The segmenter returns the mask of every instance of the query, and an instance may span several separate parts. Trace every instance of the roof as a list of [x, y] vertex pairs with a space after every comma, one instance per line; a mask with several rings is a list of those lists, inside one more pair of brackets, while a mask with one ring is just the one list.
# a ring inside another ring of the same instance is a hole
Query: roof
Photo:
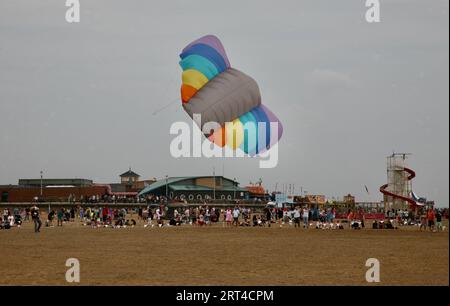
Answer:
[[169, 189], [176, 191], [211, 191], [214, 189], [206, 186], [190, 185], [173, 185], [169, 187], [171, 188]]
[[[170, 189], [176, 191], [212, 191], [215, 189], [210, 187], [206, 186], [192, 185], [172, 185], [171, 184]], [[218, 187], [217, 189], [216, 187], [216, 191], [235, 191], [239, 192], [242, 191], [247, 191], [246, 189], [239, 187], [234, 188], [232, 187]]]
[[124, 172], [124, 173], [119, 176], [121, 177], [140, 177], [140, 175], [131, 170], [131, 168], [126, 172]]
[[264, 188], [261, 186], [246, 186], [245, 189], [251, 193], [256, 194], [260, 194], [264, 195], [266, 193]]
[[170, 177], [166, 179], [162, 179], [155, 182], [146, 187], [138, 193], [139, 196], [147, 194], [153, 191], [166, 185], [166, 184], [170, 184], [187, 179], [191, 178], [189, 177]]
[[[142, 196], [158, 189], [165, 186], [166, 184], [170, 186], [170, 189], [175, 190], [212, 190], [214, 189], [206, 186], [192, 185], [171, 185], [172, 184], [185, 180], [192, 179], [207, 177], [213, 177], [211, 176], [187, 176], [183, 177], [169, 177], [166, 179], [161, 179], [151, 184], [143, 189], [139, 192], [138, 196]], [[230, 191], [247, 191], [240, 187], [233, 188], [233, 187], [219, 187], [215, 190]], [[232, 180], [222, 177], [223, 178], [232, 181]], [[216, 176], [218, 178], [222, 176]]]
[[18, 184], [18, 185], [22, 187], [25, 186], [40, 186], [42, 182], [43, 187], [44, 186], [49, 186], [56, 185], [60, 186], [64, 185], [81, 186], [89, 186], [93, 185], [93, 181], [88, 179], [76, 178], [43, 178], [42, 180], [40, 179], [19, 179]]

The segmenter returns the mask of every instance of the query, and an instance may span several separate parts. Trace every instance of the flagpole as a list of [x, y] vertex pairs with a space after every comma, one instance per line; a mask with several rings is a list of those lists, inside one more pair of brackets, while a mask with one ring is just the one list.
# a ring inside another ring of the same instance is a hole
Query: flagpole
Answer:
[[215, 167], [213, 167], [213, 175], [214, 183], [213, 187], [214, 185], [213, 194], [213, 198], [215, 201], [216, 197], [216, 184], [215, 171]]

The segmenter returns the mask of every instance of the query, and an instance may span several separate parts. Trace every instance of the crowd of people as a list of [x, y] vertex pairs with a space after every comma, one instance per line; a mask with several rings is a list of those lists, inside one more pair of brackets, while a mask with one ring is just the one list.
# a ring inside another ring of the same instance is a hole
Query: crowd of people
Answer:
[[[117, 195], [113, 194], [109, 195], [108, 194], [102, 195], [80, 196], [78, 199], [74, 194], [70, 194], [67, 200], [71, 203], [75, 204], [79, 202], [81, 204], [94, 204], [115, 203], [113, 204], [120, 203], [152, 203], [150, 200], [142, 197], [122, 195]], [[157, 200], [160, 201], [159, 197]], [[152, 199], [155, 200], [157, 199]]]
[[0, 223], [0, 229], [8, 229], [14, 226], [18, 226], [19, 227], [21, 226], [23, 221], [25, 220], [25, 221], [29, 219], [30, 212], [30, 208], [24, 209], [14, 208], [12, 211], [8, 208], [4, 208], [2, 214], [2, 219]]
[[[275, 224], [281, 227], [285, 225], [307, 228], [311, 227], [333, 229], [342, 227], [341, 222], [335, 222], [335, 210], [330, 209], [324, 214], [317, 212], [317, 216], [315, 210], [310, 210], [306, 207], [279, 208], [271, 207], [267, 207], [261, 211], [252, 211], [252, 209], [236, 205], [235, 207], [221, 208], [205, 206], [200, 205], [196, 207], [187, 207], [174, 209], [172, 214], [167, 218], [168, 212], [164, 207], [140, 209], [138, 214], [147, 226], [164, 225], [164, 219], [169, 219], [169, 225], [176, 225], [187, 224], [197, 226], [206, 226], [221, 222], [224, 227], [236, 227], [240, 226], [247, 227], [270, 227]], [[310, 220], [315, 223], [310, 223]]]
[[386, 212], [384, 220], [379, 220], [375, 222], [372, 228], [377, 229], [391, 228], [396, 229], [402, 226], [418, 226], [420, 231], [426, 230], [433, 231], [441, 231], [446, 230], [442, 223], [443, 219], [448, 219], [449, 216], [447, 208], [422, 208], [417, 211], [409, 210], [402, 210], [400, 209], [396, 210], [392, 209]]
[[[353, 229], [362, 229], [366, 227], [365, 212], [361, 210], [355, 211], [348, 211], [345, 218], [336, 218], [336, 208], [322, 208], [303, 206], [294, 206], [281, 208], [268, 206], [261, 210], [252, 209], [241, 205], [225, 208], [212, 206], [205, 204], [193, 207], [188, 206], [172, 208], [162, 204], [133, 209], [125, 208], [111, 208], [106, 205], [94, 205], [90, 207], [75, 205], [70, 208], [59, 207], [48, 211], [45, 220], [45, 227], [60, 227], [67, 223], [78, 221], [84, 226], [97, 227], [109, 227], [116, 228], [137, 226], [138, 222], [143, 223], [144, 227], [154, 227], [190, 225], [195, 226], [210, 226], [218, 223], [225, 227], [254, 227], [291, 226], [300, 228], [331, 229], [343, 229], [347, 227]], [[372, 229], [396, 229], [400, 226], [417, 225], [420, 230], [442, 231], [446, 229], [442, 223], [443, 219], [448, 218], [448, 209], [430, 209], [414, 214], [410, 211], [402, 210], [387, 210], [384, 219], [372, 221]], [[12, 227], [20, 227], [24, 221], [33, 221], [35, 225], [35, 231], [39, 232], [42, 224], [41, 219], [41, 213], [35, 204], [28, 208], [3, 209], [0, 229], [8, 229]], [[137, 214], [136, 219], [132, 217]]]

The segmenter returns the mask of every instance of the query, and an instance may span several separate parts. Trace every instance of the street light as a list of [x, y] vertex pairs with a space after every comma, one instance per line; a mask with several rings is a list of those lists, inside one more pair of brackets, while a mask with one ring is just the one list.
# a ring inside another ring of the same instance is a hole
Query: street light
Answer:
[[42, 199], [43, 193], [43, 172], [41, 169], [40, 174], [40, 195]]
[[[41, 169], [40, 174], [40, 199], [42, 202], [43, 194], [43, 172]], [[51, 210], [50, 203], [48, 205], [48, 212], [50, 213]]]
[[216, 198], [216, 182], [215, 171], [215, 167], [213, 167], [213, 177], [214, 183], [213, 187], [214, 185], [213, 192], [213, 200], [217, 199]]
[[166, 201], [168, 201], [168, 175], [165, 176], [166, 182]]

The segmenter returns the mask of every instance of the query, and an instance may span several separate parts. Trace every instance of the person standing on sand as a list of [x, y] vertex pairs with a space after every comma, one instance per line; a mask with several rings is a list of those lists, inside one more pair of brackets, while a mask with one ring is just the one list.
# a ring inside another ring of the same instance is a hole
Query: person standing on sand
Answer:
[[442, 229], [442, 215], [440, 211], [438, 210], [436, 214], [436, 230], [439, 231], [437, 232], [442, 231], [443, 227]]
[[300, 208], [298, 207], [296, 207], [293, 215], [294, 219], [294, 225], [295, 227], [299, 227], [300, 229], [300, 219], [301, 215], [300, 212]]
[[272, 212], [269, 206], [268, 208], [267, 206], [266, 211], [266, 222], [268, 225], [268, 227], [271, 227]]
[[184, 212], [185, 222], [185, 224], [189, 223], [190, 217], [190, 212], [189, 207], [187, 207]]
[[350, 209], [347, 217], [347, 219], [349, 227], [350, 228], [351, 228], [353, 221], [355, 217], [355, 215], [353, 211], [351, 210]]
[[48, 228], [49, 226], [53, 227], [53, 221], [55, 213], [55, 212], [56, 211], [52, 210], [48, 213], [46, 225]]
[[75, 221], [75, 209], [72, 207], [70, 210], [70, 221]]
[[4, 208], [3, 211], [3, 221], [6, 222], [8, 221], [8, 217], [10, 213], [9, 214], [9, 210], [8, 208]]
[[434, 210], [430, 208], [427, 213], [428, 226], [430, 230], [430, 231], [434, 231], [435, 227], [434, 225], [435, 219], [435, 215]]
[[237, 227], [239, 225], [239, 221], [240, 211], [238, 207], [237, 206], [234, 208], [233, 215], [233, 224]]
[[39, 208], [35, 205], [31, 208], [30, 213], [31, 211], [31, 216], [35, 226], [35, 233], [40, 232], [40, 230], [42, 223], [40, 219], [40, 215]]
[[30, 208], [27, 207], [25, 210], [24, 222], [25, 221], [29, 221], [30, 212]]
[[232, 218], [232, 213], [230, 208], [227, 208], [225, 216], [227, 227], [230, 226], [231, 226]]
[[281, 227], [283, 220], [284, 215], [282, 214], [284, 214], [284, 210], [281, 208], [280, 207], [277, 211], [277, 214], [278, 222], [280, 226]]
[[57, 214], [57, 226], [63, 226], [63, 217], [64, 213], [63, 208], [59, 208], [61, 209], [58, 209]]
[[303, 210], [303, 216], [302, 214], [303, 220], [303, 227], [305, 228], [309, 228], [309, 211], [307, 207], [306, 206]]
[[426, 215], [421, 215], [420, 218], [420, 224], [419, 231], [422, 231], [422, 227], [426, 232], [427, 224], [427, 220]]
[[110, 212], [108, 206], [105, 206], [102, 210], [102, 220], [105, 225], [107, 223]]

